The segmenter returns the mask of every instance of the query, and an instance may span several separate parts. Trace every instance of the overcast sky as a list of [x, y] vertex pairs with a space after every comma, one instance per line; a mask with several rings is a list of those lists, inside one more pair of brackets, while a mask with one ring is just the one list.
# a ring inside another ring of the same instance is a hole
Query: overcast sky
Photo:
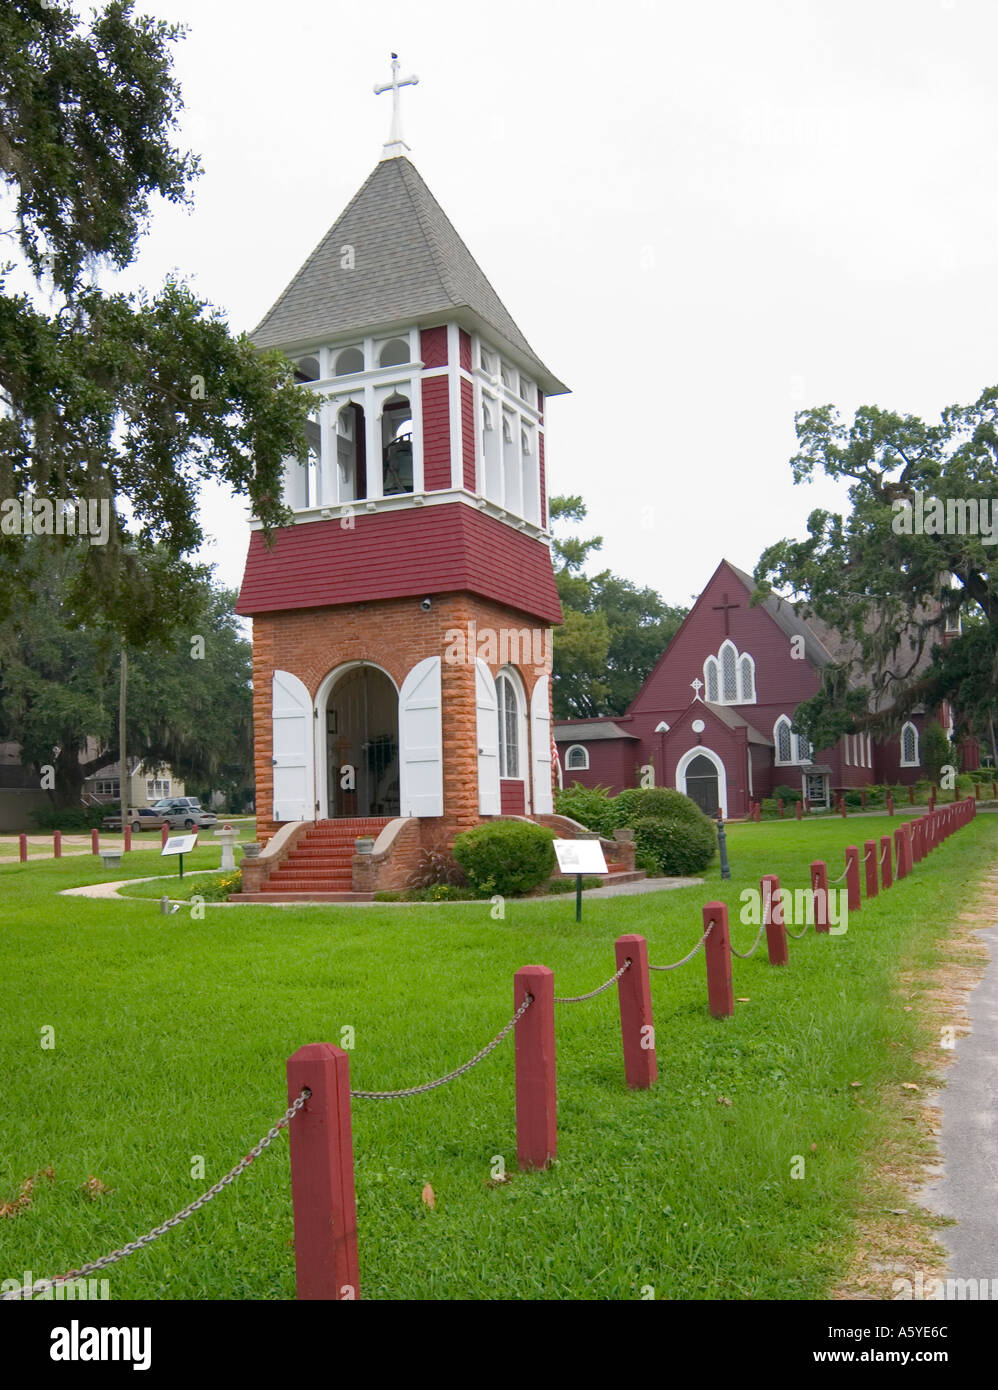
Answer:
[[[373, 168], [388, 134], [391, 100], [371, 89], [388, 78], [391, 50], [421, 82], [402, 94], [405, 133], [413, 160], [538, 354], [573, 392], [550, 403], [547, 452], [550, 491], [582, 493], [604, 545], [601, 563], [681, 604], [702, 587], [722, 555], [751, 570], [766, 543], [803, 532], [808, 511], [837, 499], [830, 486], [793, 487], [794, 410], [832, 401], [846, 414], [865, 403], [933, 416], [948, 403], [970, 401], [995, 380], [996, 79], [998, 8], [987, 0], [728, 0], [693, 4], [662, 0], [532, 0], [478, 8], [463, 0], [362, 4], [323, 0], [139, 0], [138, 9], [191, 27], [174, 52], [187, 107], [181, 141], [204, 159], [192, 213], [159, 204], [128, 283], [156, 287], [172, 268], [228, 314], [233, 329], [252, 330]], [[220, 493], [205, 499], [212, 558], [226, 583], [240, 582], [247, 534], [243, 504]]]

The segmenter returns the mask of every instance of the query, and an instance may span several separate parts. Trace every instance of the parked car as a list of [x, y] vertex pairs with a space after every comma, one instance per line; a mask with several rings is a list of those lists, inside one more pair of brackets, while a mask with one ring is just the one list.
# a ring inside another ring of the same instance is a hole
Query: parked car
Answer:
[[182, 827], [187, 829], [204, 828], [216, 825], [219, 817], [213, 812], [203, 809], [197, 798], [165, 798], [153, 804], [152, 811], [158, 818], [157, 823], [161, 825], [165, 822], [172, 828]]
[[[163, 822], [163, 817], [159, 815], [150, 807], [130, 808], [129, 815], [129, 823], [134, 834], [145, 830], [158, 830]], [[121, 815], [113, 815], [102, 819], [102, 828], [109, 830], [121, 830]]]

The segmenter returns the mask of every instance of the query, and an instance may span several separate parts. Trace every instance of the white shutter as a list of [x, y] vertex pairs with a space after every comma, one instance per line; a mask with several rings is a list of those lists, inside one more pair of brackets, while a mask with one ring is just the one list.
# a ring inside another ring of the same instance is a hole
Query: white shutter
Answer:
[[314, 719], [312, 701], [307, 688], [295, 675], [285, 671], [274, 671], [272, 685], [273, 757], [273, 818], [275, 822], [309, 820], [315, 819], [314, 772]]
[[401, 815], [434, 817], [443, 815], [442, 699], [441, 692], [441, 658], [437, 656], [421, 660], [406, 676], [399, 695], [399, 719]]
[[500, 789], [498, 704], [496, 686], [489, 667], [483, 659], [477, 658], [476, 663], [476, 685], [479, 815], [501, 815]]
[[538, 814], [549, 814], [553, 812], [551, 737], [551, 728], [549, 698], [549, 676], [543, 675], [536, 680], [530, 699], [530, 732], [533, 775], [533, 813]]

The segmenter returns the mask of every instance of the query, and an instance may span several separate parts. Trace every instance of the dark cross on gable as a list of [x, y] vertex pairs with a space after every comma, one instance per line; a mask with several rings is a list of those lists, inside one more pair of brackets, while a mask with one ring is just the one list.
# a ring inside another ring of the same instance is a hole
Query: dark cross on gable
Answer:
[[729, 603], [727, 592], [722, 593], [723, 603], [720, 605], [713, 605], [713, 610], [719, 610], [723, 609], [724, 613], [725, 631], [726, 636], [730, 635], [729, 616], [729, 610], [742, 606], [739, 604]]

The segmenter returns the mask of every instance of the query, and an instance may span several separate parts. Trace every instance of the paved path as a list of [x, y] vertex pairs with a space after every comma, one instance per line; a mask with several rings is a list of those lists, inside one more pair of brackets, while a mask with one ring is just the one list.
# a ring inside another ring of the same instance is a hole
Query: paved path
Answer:
[[[942, 1109], [941, 1140], [942, 1178], [922, 1193], [923, 1204], [938, 1214], [954, 1218], [959, 1223], [938, 1233], [948, 1252], [947, 1278], [996, 1282], [988, 1287], [998, 1293], [998, 919], [993, 925], [977, 932], [990, 949], [990, 960], [982, 979], [969, 996], [967, 1009], [971, 1022], [971, 1033], [957, 1039], [955, 1060], [947, 1072], [946, 1084], [938, 1099]], [[990, 880], [998, 888], [998, 872]], [[994, 1296], [981, 1291], [981, 1298]]]
[[[700, 885], [705, 881], [697, 878], [659, 878], [619, 884], [612, 883], [597, 889], [584, 890], [583, 897], [601, 898], [649, 893]], [[241, 903], [217, 902], [204, 904], [211, 907], [324, 907], [371, 908], [429, 906], [439, 907], [467, 905], [470, 900], [465, 899], [455, 903], [438, 903], [434, 904], [394, 902], [317, 903], [299, 902], [283, 903], [249, 902]], [[166, 892], [167, 885], [175, 881], [175, 875], [104, 882], [61, 890], [61, 895], [103, 899], [117, 897], [118, 890], [131, 884], [151, 882], [161, 878]], [[216, 869], [188, 871], [187, 878], [199, 873], [217, 874], [220, 870]], [[146, 901], [153, 905], [158, 900], [132, 898], [128, 901]], [[571, 901], [574, 895], [566, 893], [559, 896]], [[171, 900], [186, 904], [188, 900]]]

